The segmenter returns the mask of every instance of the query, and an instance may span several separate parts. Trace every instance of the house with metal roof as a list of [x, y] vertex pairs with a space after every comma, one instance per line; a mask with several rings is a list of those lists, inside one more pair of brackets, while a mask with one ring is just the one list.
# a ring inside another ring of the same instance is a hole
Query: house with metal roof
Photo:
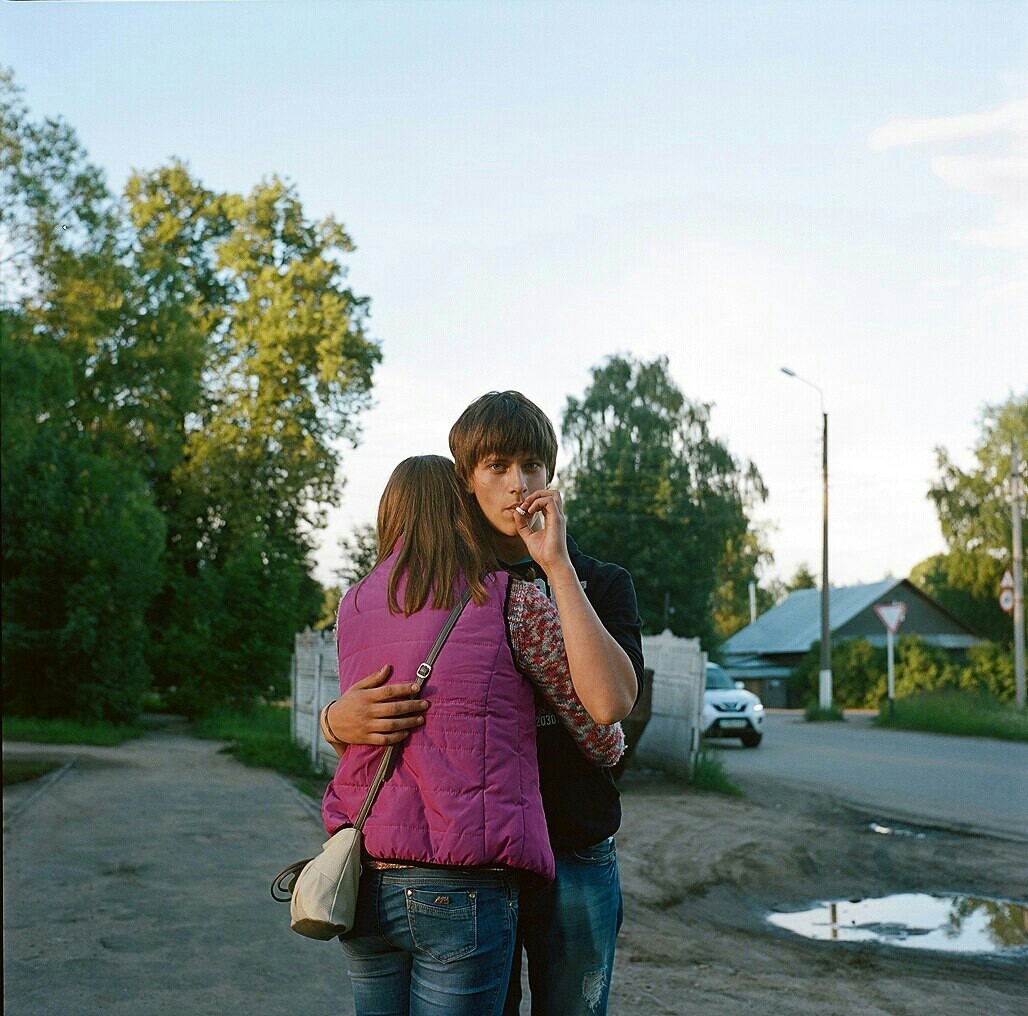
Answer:
[[[820, 638], [820, 589], [805, 589], [792, 592], [786, 599], [726, 640], [720, 649], [724, 666], [733, 679], [741, 681], [770, 707], [783, 707], [787, 704], [786, 681], [801, 659]], [[959, 655], [981, 640], [972, 630], [907, 579], [888, 578], [877, 583], [829, 588], [829, 628], [832, 642], [861, 637], [876, 646], [886, 646], [886, 629], [873, 609], [879, 604], [902, 602], [906, 605], [906, 616], [898, 634], [917, 634], [927, 643]]]

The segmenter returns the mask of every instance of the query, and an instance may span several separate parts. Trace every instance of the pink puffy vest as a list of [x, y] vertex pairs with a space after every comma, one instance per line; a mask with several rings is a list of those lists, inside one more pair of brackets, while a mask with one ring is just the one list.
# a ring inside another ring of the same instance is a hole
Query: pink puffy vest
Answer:
[[[364, 827], [365, 851], [374, 858], [459, 866], [504, 865], [553, 880], [554, 866], [539, 789], [534, 698], [529, 682], [516, 671], [507, 638], [505, 607], [510, 577], [501, 572], [486, 579], [488, 599], [482, 606], [469, 602], [441, 652], [421, 694], [431, 702], [424, 726], [413, 731], [398, 751], [393, 771], [383, 784]], [[341, 692], [386, 664], [394, 666], [390, 683], [409, 683], [426, 657], [449, 612], [425, 608], [410, 617], [390, 613], [386, 604], [387, 582], [394, 558], [390, 558], [346, 594], [340, 606], [336, 632]], [[331, 834], [356, 818], [385, 748], [350, 744], [346, 749], [321, 804], [326, 830]], [[401, 580], [397, 597], [402, 605], [404, 584]]]

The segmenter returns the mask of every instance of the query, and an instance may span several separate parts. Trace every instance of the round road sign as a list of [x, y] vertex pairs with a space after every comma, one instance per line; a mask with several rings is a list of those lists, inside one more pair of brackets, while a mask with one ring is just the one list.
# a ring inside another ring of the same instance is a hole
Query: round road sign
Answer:
[[1011, 612], [1014, 604], [1014, 595], [1012, 589], [1003, 589], [999, 598], [999, 606], [1007, 613]]

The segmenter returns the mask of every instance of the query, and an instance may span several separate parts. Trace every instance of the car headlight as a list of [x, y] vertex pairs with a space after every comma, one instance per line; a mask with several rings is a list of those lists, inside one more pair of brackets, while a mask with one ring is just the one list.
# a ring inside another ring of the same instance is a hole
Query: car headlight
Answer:
[[752, 706], [753, 711], [756, 712], [763, 711], [764, 707], [763, 707], [762, 703], [758, 702]]

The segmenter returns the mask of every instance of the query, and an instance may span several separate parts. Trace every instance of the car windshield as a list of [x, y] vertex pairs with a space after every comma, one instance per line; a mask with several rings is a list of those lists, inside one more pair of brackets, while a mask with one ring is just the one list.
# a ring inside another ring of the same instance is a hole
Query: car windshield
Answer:
[[734, 689], [734, 683], [727, 673], [720, 667], [716, 665], [712, 665], [707, 667], [706, 680], [706, 689], [711, 690], [730, 690]]

